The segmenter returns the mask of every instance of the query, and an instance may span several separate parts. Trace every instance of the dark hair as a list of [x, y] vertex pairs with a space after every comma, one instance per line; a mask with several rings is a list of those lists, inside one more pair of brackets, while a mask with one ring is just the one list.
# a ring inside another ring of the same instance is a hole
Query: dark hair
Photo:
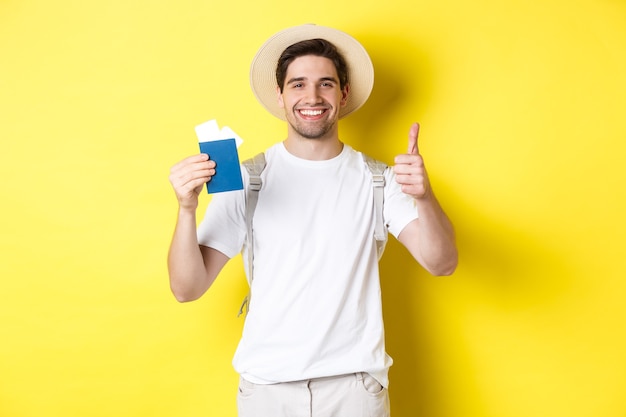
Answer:
[[333, 62], [339, 76], [340, 88], [343, 89], [348, 82], [348, 68], [345, 60], [334, 45], [329, 41], [322, 39], [311, 39], [298, 42], [286, 48], [281, 55], [278, 60], [276, 71], [276, 80], [281, 92], [282, 92], [287, 72], [287, 68], [296, 58], [307, 55], [313, 55], [328, 58]]

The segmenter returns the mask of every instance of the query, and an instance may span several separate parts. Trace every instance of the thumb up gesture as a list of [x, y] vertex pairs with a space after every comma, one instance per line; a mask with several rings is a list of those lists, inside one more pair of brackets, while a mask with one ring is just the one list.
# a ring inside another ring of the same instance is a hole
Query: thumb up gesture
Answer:
[[427, 197], [430, 192], [430, 186], [423, 159], [419, 153], [418, 143], [419, 123], [414, 123], [410, 129], [408, 137], [408, 150], [406, 154], [397, 155], [394, 160], [395, 164], [394, 169], [396, 176], [396, 180], [401, 186], [403, 192], [417, 199]]

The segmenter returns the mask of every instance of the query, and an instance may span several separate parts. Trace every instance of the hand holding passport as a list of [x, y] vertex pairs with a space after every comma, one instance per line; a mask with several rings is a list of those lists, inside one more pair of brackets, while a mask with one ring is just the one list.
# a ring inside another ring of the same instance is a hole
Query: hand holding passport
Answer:
[[207, 184], [207, 193], [215, 193], [243, 189], [243, 185], [237, 147], [243, 142], [239, 136], [229, 128], [225, 126], [220, 130], [215, 120], [211, 120], [195, 127], [195, 131], [199, 141], [200, 152], [208, 154], [210, 159], [216, 162], [215, 174]]

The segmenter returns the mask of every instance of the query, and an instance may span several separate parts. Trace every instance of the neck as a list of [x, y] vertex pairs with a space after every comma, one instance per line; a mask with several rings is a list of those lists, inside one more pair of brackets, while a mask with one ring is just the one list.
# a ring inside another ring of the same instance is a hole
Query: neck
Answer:
[[302, 159], [313, 160], [326, 160], [331, 159], [340, 154], [343, 149], [343, 144], [339, 139], [336, 131], [329, 132], [329, 134], [319, 138], [312, 139], [303, 137], [290, 128], [288, 136], [284, 143], [286, 150], [293, 155]]

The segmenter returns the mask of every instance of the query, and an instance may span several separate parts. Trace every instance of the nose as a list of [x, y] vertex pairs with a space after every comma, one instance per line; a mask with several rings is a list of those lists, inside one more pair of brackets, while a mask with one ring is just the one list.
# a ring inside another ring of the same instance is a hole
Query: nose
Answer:
[[305, 103], [310, 105], [313, 104], [319, 104], [323, 102], [323, 100], [320, 94], [318, 87], [315, 85], [309, 85], [305, 91], [305, 95], [304, 99]]

